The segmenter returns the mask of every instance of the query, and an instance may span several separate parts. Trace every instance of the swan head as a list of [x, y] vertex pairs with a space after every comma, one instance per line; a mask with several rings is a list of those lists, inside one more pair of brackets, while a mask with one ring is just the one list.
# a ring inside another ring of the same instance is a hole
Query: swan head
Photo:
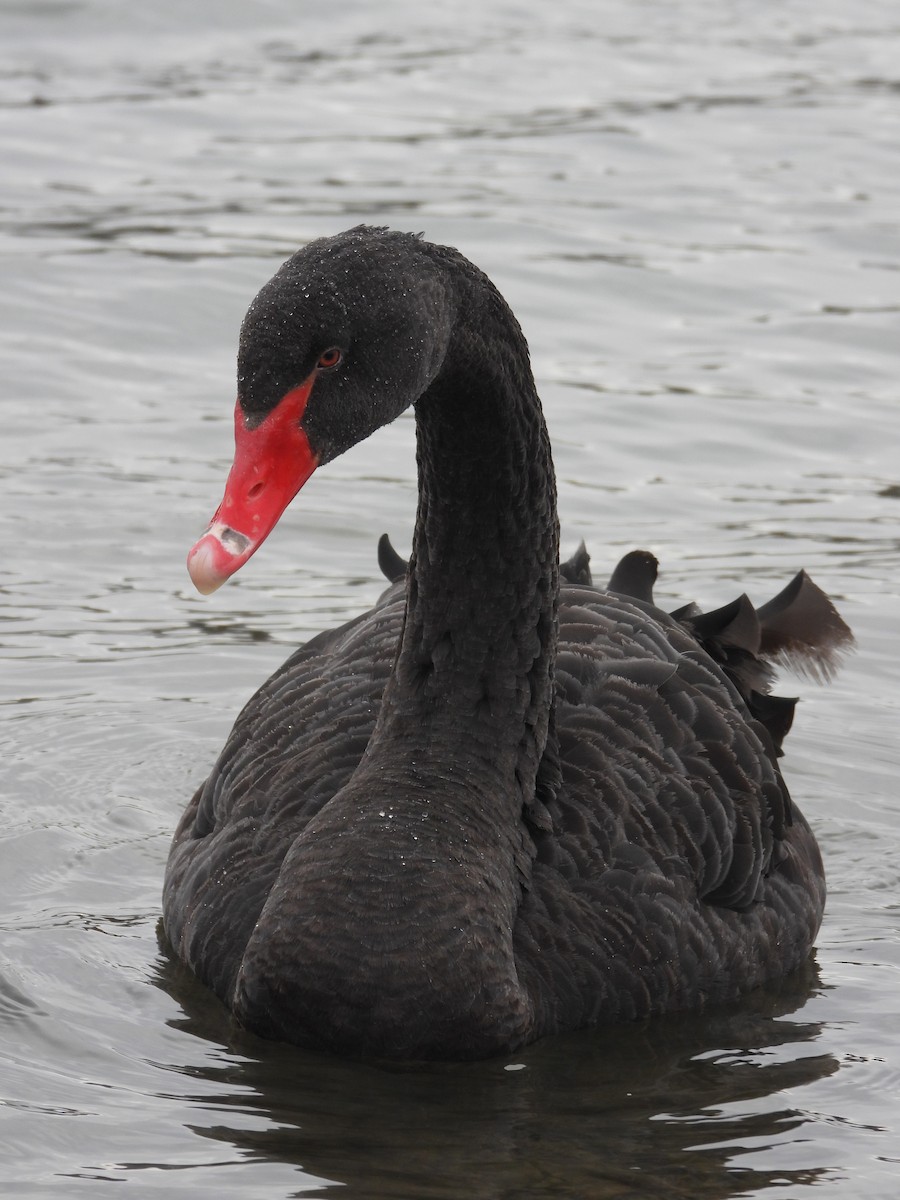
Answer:
[[422, 395], [440, 372], [453, 330], [453, 293], [447, 269], [430, 245], [413, 235], [362, 226], [337, 236], [314, 241], [287, 260], [253, 300], [241, 328], [238, 361], [238, 396], [235, 408], [235, 455], [223, 498], [206, 532], [188, 553], [188, 569], [195, 586], [205, 594], [215, 591], [252, 556], [275, 526], [282, 513], [318, 466], [331, 460], [395, 418]]

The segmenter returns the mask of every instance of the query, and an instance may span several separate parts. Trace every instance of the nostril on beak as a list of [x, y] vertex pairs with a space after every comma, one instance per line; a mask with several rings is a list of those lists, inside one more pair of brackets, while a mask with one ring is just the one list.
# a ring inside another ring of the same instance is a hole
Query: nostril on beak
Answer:
[[248, 492], [248, 498], [251, 500], [255, 500], [266, 487], [266, 480], [260, 480], [251, 487]]

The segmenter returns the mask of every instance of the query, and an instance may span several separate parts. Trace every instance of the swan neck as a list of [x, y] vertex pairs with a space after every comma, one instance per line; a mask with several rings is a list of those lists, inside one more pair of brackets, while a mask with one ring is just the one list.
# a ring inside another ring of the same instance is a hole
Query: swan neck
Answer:
[[406, 620], [394, 675], [385, 694], [381, 730], [402, 737], [403, 728], [413, 728], [421, 751], [423, 725], [434, 733], [443, 725], [490, 759], [489, 773], [516, 777], [519, 787], [506, 789], [510, 795], [530, 789], [546, 743], [555, 652], [558, 579], [558, 532], [554, 475], [548, 437], [521, 329], [493, 287], [462, 298], [457, 310], [468, 315], [458, 322], [440, 374], [416, 405], [419, 505], [408, 584]]

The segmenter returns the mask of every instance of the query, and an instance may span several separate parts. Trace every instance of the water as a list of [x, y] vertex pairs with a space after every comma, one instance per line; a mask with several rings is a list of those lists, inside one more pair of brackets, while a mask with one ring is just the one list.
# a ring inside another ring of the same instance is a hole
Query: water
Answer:
[[[0, 1163], [5, 1191], [18, 1197], [133, 1196], [594, 1197], [894, 1197], [900, 1189], [900, 1086], [897, 749], [900, 418], [898, 411], [900, 20], [889, 0], [764, 3], [483, 3], [298, 6], [288, 2], [120, 5], [107, 0], [6, 0], [0, 12], [0, 212], [2, 385], [0, 619], [3, 821], [0, 836]], [[830, 879], [829, 907], [810, 976], [732, 1011], [547, 1041], [502, 1062], [388, 1072], [309, 1056], [235, 1033], [216, 1004], [160, 954], [155, 933], [167, 843], [184, 803], [209, 767], [240, 703], [297, 642], [359, 610], [380, 592], [374, 545], [383, 528], [408, 549], [416, 495], [408, 417], [321, 472], [240, 578], [210, 600], [191, 593], [182, 558], [217, 503], [229, 460], [236, 325], [256, 289], [300, 242], [363, 220], [415, 229], [460, 247], [498, 281], [527, 330], [555, 446], [566, 551], [586, 538], [599, 576], [623, 548], [650, 546], [663, 562], [662, 597], [720, 604], [744, 588], [762, 601], [802, 564], [838, 599], [860, 649], [831, 689], [787, 678], [781, 690], [803, 696], [786, 766], [793, 792], [818, 829]]]

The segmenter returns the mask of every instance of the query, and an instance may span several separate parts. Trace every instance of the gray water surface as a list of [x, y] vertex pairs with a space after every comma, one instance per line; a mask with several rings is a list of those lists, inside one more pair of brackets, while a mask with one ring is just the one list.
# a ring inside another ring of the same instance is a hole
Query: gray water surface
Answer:
[[[307, 5], [275, 0], [119, 5], [110, 0], [6, 0], [0, 9], [0, 659], [2, 814], [0, 841], [0, 1183], [12, 1197], [139, 1196], [431, 1198], [793, 1197], [895, 1197], [900, 1191], [900, 804], [897, 799], [900, 571], [900, 181], [900, 15], [893, 0], [610, 2]], [[191, 592], [183, 556], [216, 507], [230, 460], [236, 328], [253, 293], [300, 243], [362, 221], [392, 224], [459, 247], [495, 279], [525, 326], [554, 444], [566, 553], [585, 538], [599, 578], [623, 550], [645, 545], [662, 560], [661, 600], [719, 605], [743, 590], [762, 602], [802, 565], [837, 599], [860, 648], [830, 688], [785, 676], [779, 690], [802, 697], [785, 767], [794, 796], [817, 828], [830, 878], [829, 908], [809, 973], [734, 1010], [554, 1039], [488, 1064], [387, 1071], [310, 1056], [238, 1033], [214, 1001], [160, 952], [156, 933], [167, 844], [184, 804], [209, 768], [241, 703], [298, 642], [370, 605], [381, 589], [374, 544], [384, 529], [407, 551], [416, 507], [412, 423], [408, 415], [318, 474], [241, 577], [210, 599]]]

